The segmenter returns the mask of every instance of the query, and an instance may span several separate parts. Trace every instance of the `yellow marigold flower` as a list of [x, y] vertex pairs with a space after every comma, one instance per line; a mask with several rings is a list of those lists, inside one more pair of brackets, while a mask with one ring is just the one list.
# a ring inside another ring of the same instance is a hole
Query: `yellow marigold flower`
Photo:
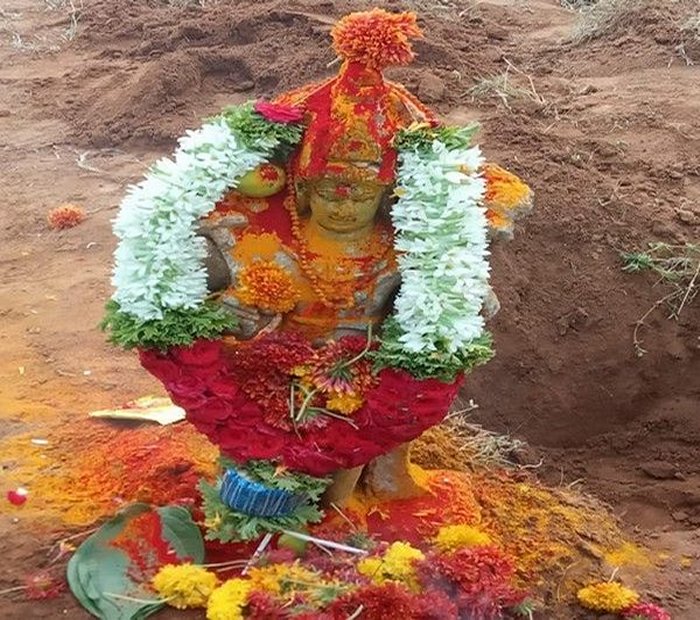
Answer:
[[489, 535], [472, 526], [461, 524], [444, 526], [439, 530], [437, 535], [434, 540], [435, 545], [442, 551], [454, 551], [458, 549], [466, 547], [485, 546], [492, 542]]
[[592, 610], [610, 613], [617, 613], [635, 604], [639, 599], [639, 595], [632, 590], [625, 587], [619, 583], [613, 582], [605, 582], [590, 585], [579, 590], [577, 594], [578, 601], [585, 607]]
[[326, 407], [332, 411], [335, 411], [344, 414], [350, 414], [356, 411], [362, 407], [364, 401], [360, 395], [343, 393], [339, 394], [336, 393], [327, 400]]
[[244, 267], [238, 272], [238, 286], [236, 290], [237, 297], [245, 304], [256, 307], [269, 312], [282, 313], [292, 310], [300, 298], [300, 293], [292, 277], [283, 267], [272, 261], [258, 261]]
[[295, 581], [311, 583], [322, 583], [315, 572], [307, 569], [295, 562], [294, 564], [285, 564], [279, 563], [266, 566], [251, 568], [248, 574], [253, 588], [256, 590], [262, 590], [274, 594], [280, 594], [287, 584]]
[[311, 376], [311, 372], [308, 366], [300, 365], [294, 366], [291, 370], [291, 374], [296, 377], [303, 378]]
[[360, 561], [357, 566], [358, 572], [368, 577], [375, 583], [380, 585], [388, 581], [396, 581], [401, 582], [415, 592], [419, 589], [416, 572], [414, 566], [415, 562], [423, 560], [425, 556], [421, 551], [404, 542], [394, 542], [387, 550], [382, 558], [374, 557], [366, 558]]
[[195, 607], [204, 607], [211, 594], [218, 585], [218, 579], [215, 574], [201, 567], [190, 564], [173, 565], [169, 564], [162, 567], [152, 579], [152, 586], [159, 595], [167, 600], [168, 604], [179, 609]]
[[247, 603], [249, 594], [252, 589], [252, 585], [250, 581], [246, 579], [233, 578], [227, 581], [213, 592], [209, 598], [206, 615], [207, 620], [244, 620], [243, 610]]

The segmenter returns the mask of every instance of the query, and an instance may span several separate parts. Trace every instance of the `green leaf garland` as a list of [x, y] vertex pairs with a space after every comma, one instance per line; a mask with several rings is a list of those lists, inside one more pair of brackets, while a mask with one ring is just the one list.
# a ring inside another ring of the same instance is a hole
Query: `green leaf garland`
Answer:
[[111, 299], [106, 305], [106, 314], [99, 327], [104, 331], [108, 332], [110, 341], [125, 349], [140, 348], [165, 350], [174, 346], [187, 346], [199, 339], [217, 339], [225, 332], [234, 328], [236, 324], [235, 318], [221, 307], [210, 302], [194, 309], [164, 309], [162, 319], [143, 320], [133, 315], [121, 312], [119, 304]]

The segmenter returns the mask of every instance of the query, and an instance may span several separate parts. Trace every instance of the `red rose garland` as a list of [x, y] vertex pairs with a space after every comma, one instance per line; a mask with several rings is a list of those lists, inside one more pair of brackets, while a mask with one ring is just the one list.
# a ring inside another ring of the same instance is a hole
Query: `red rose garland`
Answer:
[[415, 438], [428, 428], [440, 422], [456, 396], [462, 382], [462, 377], [450, 385], [434, 379], [418, 380], [401, 370], [383, 369], [377, 376], [376, 384], [367, 391], [363, 406], [351, 415], [352, 425], [343, 419], [326, 418], [323, 425], [304, 426], [294, 430], [271, 423], [262, 404], [247, 394], [240, 383], [240, 368], [235, 362], [235, 356], [228, 355], [220, 341], [199, 340], [189, 347], [174, 347], [165, 352], [142, 350], [140, 356], [142, 365], [163, 383], [175, 403], [185, 409], [189, 421], [219, 447], [224, 455], [240, 463], [253, 459], [279, 460], [288, 468], [316, 476], [323, 476], [333, 471], [362, 465], [400, 445]]

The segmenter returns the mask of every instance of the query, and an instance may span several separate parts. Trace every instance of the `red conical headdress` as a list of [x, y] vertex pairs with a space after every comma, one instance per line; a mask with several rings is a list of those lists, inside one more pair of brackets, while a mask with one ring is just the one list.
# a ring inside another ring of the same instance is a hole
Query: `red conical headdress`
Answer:
[[310, 179], [332, 175], [346, 175], [349, 169], [361, 174], [365, 173], [381, 183], [388, 184], [394, 181], [396, 157], [392, 142], [398, 130], [415, 122], [434, 120], [432, 113], [404, 88], [383, 80], [382, 69], [388, 66], [409, 63], [414, 57], [409, 38], [422, 36], [414, 13], [393, 14], [381, 9], [365, 12], [353, 13], [341, 19], [332, 30], [334, 48], [343, 62], [338, 76], [319, 84], [309, 85], [282, 95], [275, 101], [302, 107], [305, 111], [306, 130], [294, 162], [294, 171], [297, 178]]

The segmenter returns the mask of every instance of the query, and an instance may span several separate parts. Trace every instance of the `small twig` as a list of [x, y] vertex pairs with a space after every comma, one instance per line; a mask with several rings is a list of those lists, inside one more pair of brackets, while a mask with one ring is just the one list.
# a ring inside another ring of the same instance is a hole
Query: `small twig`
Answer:
[[241, 572], [241, 575], [245, 575], [261, 556], [272, 539], [272, 533], [268, 532], [263, 538], [250, 559], [245, 566]]
[[250, 560], [230, 560], [230, 561], [214, 563], [202, 564], [198, 565], [204, 568], [233, 567], [240, 565], [245, 566]]
[[354, 531], [357, 531], [357, 527], [349, 517], [347, 517], [341, 509], [333, 502], [330, 503], [331, 507], [340, 515], [342, 519], [346, 521]]
[[686, 289], [685, 294], [675, 314], [676, 318], [678, 318], [692, 290], [694, 289], [695, 283], [700, 273], [700, 262], [699, 260], [698, 265], [690, 282]]
[[365, 346], [359, 354], [352, 358], [348, 361], [342, 363], [338, 368], [339, 369], [349, 367], [364, 357], [370, 349], [372, 344], [372, 325], [370, 322], [368, 325], [367, 338]]
[[366, 555], [369, 553], [365, 550], [353, 547], [332, 541], [327, 540], [314, 537], [290, 530], [281, 530], [286, 534], [294, 538], [297, 538], [304, 541], [314, 543], [334, 549], [358, 555]]
[[360, 615], [364, 609], [364, 605], [360, 604], [356, 610], [349, 616], [348, 616], [347, 620], [356, 620]]
[[678, 296], [679, 292], [675, 291], [659, 299], [646, 311], [642, 317], [636, 321], [635, 327], [633, 333], [633, 343], [637, 357], [641, 357], [648, 352], [641, 346], [642, 342], [638, 336], [640, 328], [645, 325], [645, 320], [659, 307], [665, 303]]
[[343, 421], [347, 423], [355, 429], [359, 430], [358, 425], [350, 418], [321, 407], [314, 407], [308, 409], [311, 411], [317, 411], [324, 415]]
[[103, 592], [104, 595], [118, 599], [134, 602], [148, 604], [152, 604], [165, 603], [175, 597], [164, 598], [148, 599], [144, 599], [108, 592]]
[[539, 468], [543, 465], [544, 461], [544, 457], [540, 458], [539, 462], [535, 464], [530, 464], [520, 465], [519, 464], [518, 469], [524, 470], [522, 469], [537, 469]]

